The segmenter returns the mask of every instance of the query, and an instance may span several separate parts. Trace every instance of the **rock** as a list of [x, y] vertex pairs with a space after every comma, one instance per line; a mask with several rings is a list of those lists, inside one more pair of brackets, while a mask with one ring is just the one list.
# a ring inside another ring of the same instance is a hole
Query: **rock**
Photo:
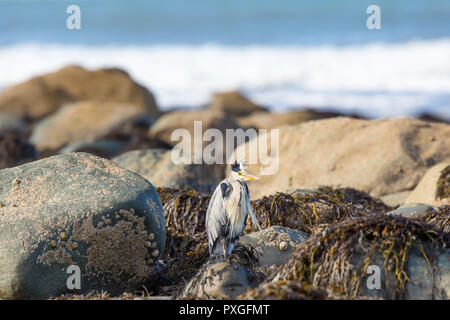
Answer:
[[35, 77], [27, 81], [5, 89], [0, 95], [0, 110], [16, 114], [20, 117], [36, 120], [52, 113], [64, 104], [84, 100], [89, 100], [115, 102], [134, 105], [140, 107], [155, 118], [160, 114], [152, 94], [146, 89], [132, 80], [127, 73], [119, 69], [102, 69], [90, 71], [78, 66], [68, 66], [55, 72]]
[[427, 204], [436, 207], [443, 205], [450, 204], [450, 162], [443, 162], [434, 166], [427, 171], [419, 183], [406, 200], [404, 204], [411, 204], [418, 203]]
[[75, 152], [83, 152], [92, 154], [101, 157], [109, 159], [119, 154], [125, 144], [121, 141], [107, 140], [98, 140], [90, 142], [88, 141], [74, 142], [70, 143], [60, 150], [58, 154], [63, 154]]
[[366, 217], [349, 219], [328, 227], [322, 232], [312, 236], [294, 251], [289, 262], [281, 266], [277, 274], [266, 280], [266, 282], [285, 280], [290, 281], [296, 280], [348, 298], [367, 297], [389, 299], [448, 299], [450, 288], [450, 267], [449, 252], [450, 238], [448, 234], [425, 223], [421, 220], [389, 215], [371, 215]]
[[292, 229], [280, 226], [273, 226], [260, 231], [247, 234], [240, 238], [239, 242], [254, 247], [261, 255], [259, 260], [262, 265], [284, 264], [288, 261], [293, 250], [299, 247], [300, 244], [310, 236], [306, 233]]
[[[187, 129], [191, 136], [192, 142], [194, 142], [194, 121], [201, 121], [202, 136], [207, 129], [217, 129], [224, 134], [226, 129], [234, 129], [238, 127], [236, 123], [230, 118], [224, 114], [209, 110], [176, 110], [162, 115], [150, 129], [150, 137], [163, 141], [173, 146], [177, 145], [179, 141], [172, 141], [171, 136], [175, 129]], [[210, 143], [210, 141], [204, 142], [200, 140], [200, 145], [206, 145]]]
[[23, 134], [19, 133], [16, 131], [0, 131], [0, 169], [12, 167], [28, 162], [32, 161], [37, 159], [38, 153], [33, 145], [27, 142]]
[[321, 193], [319, 189], [307, 189], [289, 188], [291, 189], [287, 189], [284, 193], [290, 194], [293, 196], [297, 196], [301, 197], [306, 196], [316, 196]]
[[186, 285], [181, 294], [181, 298], [188, 299], [196, 298], [197, 299], [233, 299], [259, 284], [255, 276], [250, 268], [246, 266], [228, 262], [214, 262], [208, 261], [190, 281]]
[[[189, 159], [183, 159], [185, 164], [208, 164], [211, 168], [207, 169], [207, 172], [214, 171], [214, 177], [217, 177], [216, 184], [228, 174], [225, 170], [226, 166], [226, 143], [225, 134], [227, 129], [233, 129], [237, 128], [236, 123], [230, 118], [224, 115], [208, 110], [197, 110], [193, 111], [187, 110], [180, 110], [167, 113], [160, 117], [154, 125], [150, 128], [149, 135], [151, 139], [162, 141], [176, 148], [187, 145], [186, 149], [176, 149], [173, 151], [176, 156], [189, 156]], [[203, 139], [203, 134], [209, 129], [214, 129], [215, 132], [223, 135], [223, 139], [216, 141], [212, 138], [216, 144], [213, 144], [215, 152], [208, 152], [206, 148], [213, 142]], [[219, 159], [211, 159], [208, 157], [211, 153], [221, 155], [217, 157]], [[195, 152], [196, 146], [201, 147], [199, 154]], [[176, 130], [186, 130], [182, 133], [182, 138]], [[185, 150], [189, 148], [189, 140], [183, 143], [185, 138], [190, 139], [190, 150]], [[198, 120], [198, 130], [193, 126]], [[172, 134], [175, 133], [174, 140], [172, 142]]]
[[26, 125], [24, 121], [19, 117], [15, 115], [10, 113], [0, 112], [0, 132], [5, 131], [11, 131], [15, 132], [24, 133], [26, 129]]
[[[153, 255], [154, 250], [163, 251], [165, 244], [165, 225], [162, 208], [159, 197], [152, 185], [140, 176], [121, 168], [108, 160], [84, 153], [72, 153], [48, 158], [13, 168], [0, 170], [0, 201], [3, 206], [0, 210], [0, 299], [44, 299], [70, 293], [85, 294], [91, 291], [106, 291], [112, 295], [142, 289], [142, 285], [154, 270]], [[69, 290], [66, 283], [70, 275], [66, 271], [70, 265], [79, 266], [81, 273], [81, 290]], [[156, 248], [146, 248], [149, 234], [153, 234]]]
[[104, 102], [84, 101], [73, 104], [66, 105], [53, 114], [37, 123], [33, 130], [30, 140], [34, 143], [38, 150], [56, 150], [72, 142], [91, 142], [107, 135], [126, 120], [141, 116], [143, 112], [142, 108], [127, 104], [112, 102]]
[[[279, 129], [278, 171], [274, 170], [262, 175], [261, 169], [267, 168], [270, 164], [263, 165], [260, 158], [256, 164], [249, 161], [248, 152], [243, 154], [247, 154], [248, 170], [261, 178], [256, 182], [248, 185], [253, 198], [257, 198], [290, 188], [300, 188], [313, 189], [323, 185], [338, 187], [349, 187], [366, 192], [375, 197], [413, 189], [428, 169], [435, 164], [450, 160], [450, 126], [440, 123], [426, 122], [410, 118], [366, 120], [339, 117], [329, 119], [310, 121], [294, 126], [284, 126]], [[251, 148], [245, 150], [258, 150], [258, 144], [265, 140], [270, 141], [270, 131], [266, 134], [261, 133], [258, 138], [237, 147], [234, 154], [241, 154], [244, 148]], [[277, 170], [276, 162], [272, 160], [274, 166]], [[436, 137], [433, 142], [430, 137]]]
[[233, 117], [245, 116], [251, 114], [255, 112], [267, 112], [267, 109], [252, 102], [237, 91], [231, 91], [229, 92], [218, 93], [214, 94], [210, 108], [213, 112], [217, 112], [226, 114]]
[[400, 207], [397, 209], [386, 213], [386, 214], [391, 215], [396, 215], [406, 217], [415, 218], [419, 218], [424, 217], [427, 213], [432, 212], [434, 211], [433, 207], [426, 205], [407, 205]]
[[406, 286], [406, 294], [405, 299], [416, 300], [444, 299], [448, 301], [450, 293], [450, 249], [442, 249], [437, 254], [435, 264], [438, 268], [439, 272], [436, 276], [435, 274], [437, 286], [434, 288], [433, 275], [427, 262], [423, 257], [420, 252], [414, 250], [409, 259], [408, 266], [410, 278]]
[[223, 171], [218, 169], [216, 165], [196, 164], [176, 164], [172, 161], [171, 154], [172, 150], [158, 149], [142, 150], [130, 151], [112, 159], [116, 163], [120, 166], [136, 173], [151, 181], [156, 186], [160, 187], [179, 188], [188, 190], [193, 189], [199, 192], [212, 194], [217, 184], [223, 177]]
[[240, 117], [236, 120], [239, 125], [244, 128], [267, 129], [278, 128], [284, 125], [296, 125], [307, 121], [323, 119], [335, 117], [342, 116], [342, 115], [338, 113], [328, 112], [324, 112], [308, 109], [304, 110], [283, 112], [280, 113], [270, 112], [256, 112], [246, 116]]
[[390, 194], [387, 194], [380, 197], [380, 200], [387, 205], [393, 207], [397, 207], [403, 205], [410, 194], [412, 190], [408, 190], [406, 191], [402, 191]]
[[170, 145], [162, 141], [150, 138], [148, 133], [150, 127], [154, 124], [154, 119], [147, 115], [143, 115], [134, 118], [126, 119], [109, 133], [102, 139], [119, 141], [124, 144], [123, 148], [121, 149], [120, 154], [126, 152], [134, 150], [151, 149], [155, 148], [172, 149]]

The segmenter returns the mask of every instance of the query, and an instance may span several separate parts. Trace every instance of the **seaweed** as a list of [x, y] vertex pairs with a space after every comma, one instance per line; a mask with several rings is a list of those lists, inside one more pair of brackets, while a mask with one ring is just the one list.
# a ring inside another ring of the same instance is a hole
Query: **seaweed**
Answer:
[[179, 189], [158, 187], [157, 191], [160, 197], [163, 207], [167, 233], [165, 248], [162, 255], [164, 265], [159, 275], [160, 279], [165, 286], [162, 286], [165, 294], [172, 294], [183, 286], [185, 282], [191, 278], [209, 258], [207, 239], [205, 228], [205, 218], [210, 196], [204, 194], [198, 193], [194, 190], [187, 190]]
[[[185, 282], [192, 278], [209, 259], [205, 221], [210, 196], [191, 190], [159, 187], [157, 191], [162, 202], [167, 231], [166, 246], [162, 256], [164, 267], [160, 277], [165, 280], [170, 292], [174, 292], [183, 286]], [[281, 225], [310, 233], [319, 231], [327, 224], [341, 221], [349, 217], [360, 217], [365, 216], [375, 211], [384, 212], [390, 209], [377, 200], [372, 198], [365, 193], [351, 189], [341, 189], [323, 188], [313, 194], [295, 195], [297, 194], [280, 193], [252, 201], [252, 205], [264, 228], [274, 225]], [[243, 233], [257, 232], [249, 222]]]
[[205, 222], [206, 214], [210, 198], [210, 196], [205, 194], [199, 193], [192, 189], [188, 190], [169, 188], [158, 187], [157, 191], [160, 197], [163, 207], [167, 230], [169, 233], [186, 234], [193, 236], [205, 232]]
[[280, 280], [274, 282], [264, 283], [257, 287], [249, 290], [245, 293], [237, 297], [238, 300], [324, 300], [330, 298], [325, 290], [313, 286], [299, 281], [292, 281]]
[[[111, 296], [108, 292], [104, 291], [93, 291], [85, 295], [81, 294], [65, 294], [58, 297], [53, 297], [48, 300], [153, 300], [156, 298], [150, 295], [147, 291], [144, 290], [139, 292], [133, 293], [129, 293], [125, 292], [118, 296]], [[162, 297], [158, 297], [159, 300], [169, 300], [171, 297], [164, 296]]]
[[431, 225], [445, 232], [450, 232], [450, 205], [445, 205], [438, 208], [436, 209], [438, 210], [428, 212], [422, 219], [422, 220]]
[[447, 166], [441, 173], [440, 177], [437, 184], [437, 199], [443, 199], [450, 198], [450, 166]]
[[[278, 193], [252, 201], [252, 205], [256, 214], [261, 221], [261, 227], [265, 228], [275, 225], [279, 225], [295, 229], [309, 233], [314, 233], [326, 224], [339, 222], [350, 217], [361, 217], [369, 214], [386, 212], [391, 209], [379, 200], [371, 197], [363, 192], [348, 188], [335, 189], [328, 187], [324, 187], [311, 194]], [[245, 230], [247, 233], [257, 231], [252, 225], [247, 225]]]
[[[384, 286], [388, 298], [401, 299], [405, 297], [406, 285], [409, 281], [408, 268], [409, 255], [411, 251], [418, 252], [428, 265], [435, 283], [437, 272], [437, 251], [444, 248], [448, 248], [450, 244], [450, 235], [420, 220], [394, 216], [372, 214], [358, 218], [350, 218], [335, 225], [329, 225], [320, 233], [313, 236], [304, 242], [293, 254], [289, 262], [281, 267], [276, 277], [277, 280], [295, 280], [329, 290], [336, 294], [351, 298], [359, 297], [362, 292], [363, 280], [366, 275], [367, 267], [378, 259], [382, 261], [385, 275]], [[267, 282], [276, 278], [272, 277], [266, 280]]]

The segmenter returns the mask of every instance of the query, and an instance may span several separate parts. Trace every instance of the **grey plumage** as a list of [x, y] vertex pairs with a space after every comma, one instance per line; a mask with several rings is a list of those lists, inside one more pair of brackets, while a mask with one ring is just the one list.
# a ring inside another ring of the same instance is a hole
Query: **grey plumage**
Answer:
[[245, 165], [242, 161], [233, 165], [229, 177], [220, 182], [212, 196], [208, 208], [206, 218], [206, 226], [210, 255], [215, 256], [223, 255], [225, 257], [231, 254], [234, 248], [234, 244], [239, 238], [243, 231], [248, 215], [250, 215], [254, 224], [260, 229], [257, 219], [253, 212], [250, 202], [250, 197], [247, 185], [244, 181], [257, 178], [248, 173]]

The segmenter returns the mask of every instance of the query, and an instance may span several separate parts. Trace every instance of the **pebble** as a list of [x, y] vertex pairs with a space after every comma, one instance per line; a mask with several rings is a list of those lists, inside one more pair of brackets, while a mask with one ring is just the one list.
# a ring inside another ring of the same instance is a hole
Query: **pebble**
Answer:
[[155, 257], [157, 257], [159, 255], [159, 251], [160, 250], [156, 249], [152, 252], [152, 256]]
[[288, 248], [288, 243], [286, 241], [282, 241], [281, 243], [280, 241], [279, 247], [281, 251], [286, 251]]

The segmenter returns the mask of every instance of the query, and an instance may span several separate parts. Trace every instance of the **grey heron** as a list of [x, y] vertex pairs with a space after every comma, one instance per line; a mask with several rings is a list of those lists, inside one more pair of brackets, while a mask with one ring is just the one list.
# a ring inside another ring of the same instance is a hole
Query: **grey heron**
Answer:
[[214, 192], [209, 203], [206, 216], [206, 228], [208, 240], [210, 256], [219, 256], [223, 255], [225, 259], [231, 254], [234, 248], [234, 244], [239, 238], [243, 231], [248, 216], [250, 215], [254, 224], [261, 230], [261, 228], [251, 206], [249, 191], [245, 181], [258, 179], [256, 177], [248, 173], [244, 160], [231, 165], [231, 170], [229, 176], [218, 184]]

